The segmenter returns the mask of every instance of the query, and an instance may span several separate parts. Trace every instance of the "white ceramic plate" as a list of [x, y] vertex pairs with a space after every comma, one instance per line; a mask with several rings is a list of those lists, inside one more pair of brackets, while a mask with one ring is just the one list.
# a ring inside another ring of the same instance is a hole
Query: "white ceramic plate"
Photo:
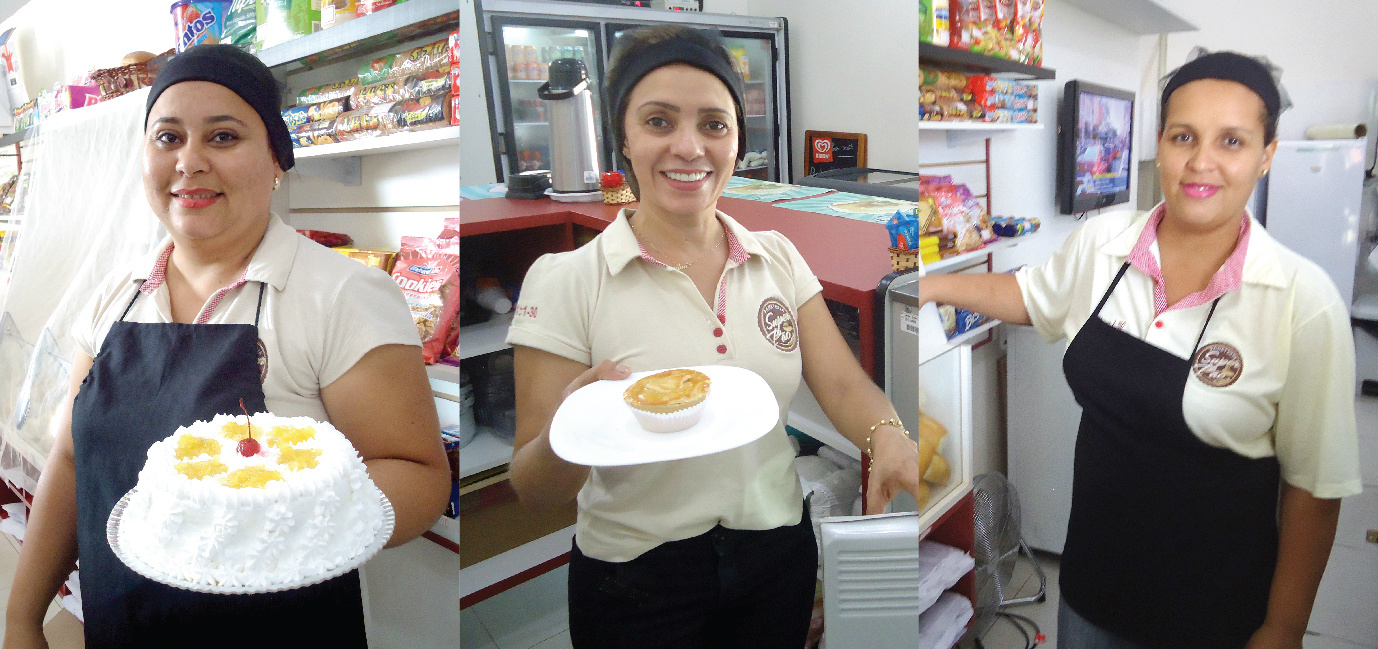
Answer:
[[672, 433], [654, 433], [644, 430], [623, 398], [623, 392], [636, 380], [663, 370], [635, 373], [623, 381], [597, 381], [571, 394], [558, 409], [551, 424], [550, 444], [558, 456], [572, 463], [590, 466], [623, 466], [696, 457], [733, 449], [759, 439], [774, 428], [779, 418], [779, 405], [764, 378], [749, 370], [727, 366], [699, 366], [690, 368], [707, 374], [712, 382], [700, 421], [688, 429]]
[[395, 515], [392, 505], [385, 495], [374, 486], [382, 507], [382, 523], [374, 540], [352, 557], [330, 570], [289, 582], [250, 586], [226, 586], [196, 581], [190, 581], [164, 573], [141, 560], [135, 553], [123, 548], [121, 544], [121, 525], [122, 515], [136, 490], [131, 489], [115, 505], [107, 522], [107, 540], [116, 557], [135, 572], [151, 580], [180, 589], [213, 594], [254, 594], [287, 591], [314, 585], [344, 574], [361, 566], [380, 550], [391, 536], [395, 525]]

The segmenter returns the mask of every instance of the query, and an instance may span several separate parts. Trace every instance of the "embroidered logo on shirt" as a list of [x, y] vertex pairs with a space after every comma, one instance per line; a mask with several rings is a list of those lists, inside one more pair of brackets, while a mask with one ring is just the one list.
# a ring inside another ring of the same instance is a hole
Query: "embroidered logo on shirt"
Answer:
[[260, 382], [265, 384], [268, 368], [268, 358], [265, 344], [261, 338], [257, 340], [257, 362], [260, 372]]
[[758, 313], [758, 325], [764, 337], [779, 350], [786, 352], [791, 352], [798, 348], [798, 334], [793, 315], [787, 306], [779, 298], [770, 297], [761, 303]]
[[1198, 380], [1207, 385], [1219, 388], [1227, 387], [1237, 381], [1242, 373], [1242, 357], [1239, 351], [1231, 345], [1217, 342], [1208, 344], [1200, 348], [1193, 358], [1192, 369]]

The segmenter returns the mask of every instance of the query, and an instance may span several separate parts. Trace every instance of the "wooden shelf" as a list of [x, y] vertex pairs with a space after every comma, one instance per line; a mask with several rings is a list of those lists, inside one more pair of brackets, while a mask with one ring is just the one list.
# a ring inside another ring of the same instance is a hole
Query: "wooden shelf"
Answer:
[[969, 73], [978, 73], [1010, 78], [1027, 79], [1055, 79], [1055, 69], [1028, 65], [1017, 62], [958, 49], [920, 42], [920, 66], [935, 67]]
[[406, 2], [285, 43], [261, 50], [256, 56], [267, 65], [289, 73], [297, 69], [318, 67], [346, 59], [361, 56], [427, 36], [442, 36], [459, 28], [459, 10], [454, 0], [411, 0]]

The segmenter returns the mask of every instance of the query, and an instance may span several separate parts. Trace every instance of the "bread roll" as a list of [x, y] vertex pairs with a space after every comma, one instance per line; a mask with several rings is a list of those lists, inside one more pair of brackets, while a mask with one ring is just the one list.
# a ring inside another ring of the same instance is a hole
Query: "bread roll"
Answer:
[[145, 62], [155, 57], [155, 54], [145, 51], [134, 51], [124, 56], [121, 60], [119, 65], [122, 66]]
[[926, 471], [923, 475], [923, 480], [938, 485], [944, 485], [950, 480], [951, 474], [951, 467], [942, 454], [935, 452], [932, 456], [931, 461]]

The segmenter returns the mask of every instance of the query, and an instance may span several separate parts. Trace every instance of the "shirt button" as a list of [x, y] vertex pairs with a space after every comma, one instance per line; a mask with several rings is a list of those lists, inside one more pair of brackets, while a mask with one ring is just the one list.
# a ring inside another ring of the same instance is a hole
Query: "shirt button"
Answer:
[[717, 352], [720, 354], [726, 354], [727, 352], [727, 347], [724, 345], [719, 345], [717, 348]]
[[1165, 324], [1161, 321], [1156, 321], [1155, 323], [1155, 327], [1160, 328], [1162, 328]]
[[712, 334], [716, 337], [721, 337], [723, 334], [723, 330], [720, 328], [715, 328]]

